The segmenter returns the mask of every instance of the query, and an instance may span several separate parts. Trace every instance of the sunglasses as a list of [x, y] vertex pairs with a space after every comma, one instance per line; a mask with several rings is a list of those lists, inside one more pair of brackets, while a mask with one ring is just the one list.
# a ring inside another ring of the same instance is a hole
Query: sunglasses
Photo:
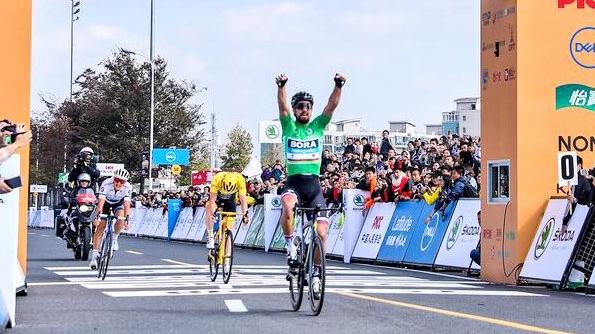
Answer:
[[126, 182], [126, 181], [122, 179], [116, 178], [114, 178], [114, 182], [117, 183], [121, 183], [119, 184], [124, 183]]
[[304, 109], [309, 110], [311, 110], [312, 106], [311, 103], [307, 102], [298, 102], [295, 107], [295, 109], [300, 110]]

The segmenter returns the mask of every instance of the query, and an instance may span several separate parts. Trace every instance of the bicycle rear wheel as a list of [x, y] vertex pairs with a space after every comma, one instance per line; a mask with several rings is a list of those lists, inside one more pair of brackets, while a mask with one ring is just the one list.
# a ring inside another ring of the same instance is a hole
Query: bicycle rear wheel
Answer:
[[233, 234], [231, 230], [226, 230], [225, 237], [225, 248], [230, 247], [230, 252], [223, 257], [222, 270], [223, 280], [224, 284], [228, 283], [231, 276], [231, 272], [233, 263], [233, 254], [234, 250], [233, 239]]
[[100, 255], [98, 267], [99, 269], [98, 276], [101, 280], [105, 280], [109, 264], [111, 258], [112, 248], [112, 233], [107, 232], [102, 243], [102, 246], [100, 251]]
[[[325, 287], [325, 281], [326, 277], [325, 272], [325, 257], [323, 251], [321, 240], [316, 237], [311, 247], [313, 247], [310, 254], [311, 258], [308, 262], [309, 267], [309, 277], [308, 281], [309, 285], [309, 295], [311, 310], [315, 316], [319, 315], [322, 309], [324, 299]], [[314, 259], [316, 253], [320, 254], [320, 263], [316, 266]]]
[[294, 269], [289, 269], [292, 271], [297, 270], [297, 272], [293, 274], [288, 274], [289, 282], [289, 287], [292, 307], [293, 311], [297, 311], [300, 309], [303, 298], [305, 276], [303, 262], [302, 260], [303, 256], [303, 246], [300, 237], [296, 236], [294, 240], [297, 244], [298, 260], [299, 258], [300, 263], [299, 267]]

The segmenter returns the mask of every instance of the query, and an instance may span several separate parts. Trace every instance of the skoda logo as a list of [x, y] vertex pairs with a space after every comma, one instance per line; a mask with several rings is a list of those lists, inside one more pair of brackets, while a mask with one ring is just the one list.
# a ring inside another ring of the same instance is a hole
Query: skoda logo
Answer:
[[354, 196], [353, 202], [356, 207], [362, 207], [364, 204], [364, 197], [360, 194], [358, 194]]
[[279, 129], [277, 125], [270, 125], [266, 128], [265, 133], [265, 135], [270, 139], [274, 139], [278, 138], [280, 133]]
[[170, 163], [175, 161], [176, 159], [176, 154], [172, 151], [170, 151], [166, 153], [165, 157], [166, 161], [170, 162]]
[[543, 254], [547, 248], [551, 240], [551, 236], [553, 232], [555, 223], [555, 220], [552, 216], [548, 221], [543, 227], [538, 234], [538, 239], [534, 251], [534, 257], [537, 261]]
[[448, 236], [446, 246], [449, 251], [454, 245], [455, 245], [457, 240], [461, 233], [463, 222], [463, 216], [459, 216], [453, 223]]
[[436, 212], [432, 217], [430, 222], [425, 226], [420, 245], [420, 251], [425, 252], [431, 244], [435, 235], [438, 224], [440, 220], [440, 217], [438, 212]]
[[275, 208], [277, 208], [281, 206], [281, 200], [278, 198], [273, 198], [271, 202], [271, 205]]
[[570, 44], [570, 52], [573, 60], [580, 66], [584, 68], [591, 69], [595, 69], [595, 27], [584, 27], [577, 31], [572, 37]]

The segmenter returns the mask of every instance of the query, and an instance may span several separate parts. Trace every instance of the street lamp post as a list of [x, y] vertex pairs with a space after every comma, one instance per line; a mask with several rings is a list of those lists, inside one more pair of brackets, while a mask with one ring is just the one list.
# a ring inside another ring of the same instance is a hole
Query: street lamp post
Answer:
[[153, 190], [152, 169], [152, 160], [154, 145], [153, 147], [154, 127], [154, 58], [153, 60], [154, 52], [154, 47], [153, 42], [154, 34], [153, 30], [154, 22], [154, 11], [153, 0], [151, 0], [150, 9], [150, 53], [151, 75], [151, 88], [150, 125], [150, 140], [149, 163], [149, 190], [152, 191]]
[[154, 124], [154, 62], [151, 54], [150, 58], [140, 53], [121, 48], [121, 52], [128, 54], [135, 55], [139, 56], [149, 61], [150, 65], [150, 91], [151, 89], [150, 98], [150, 136], [149, 143], [150, 147], [149, 152], [149, 176], [148, 174], [149, 182], [149, 190], [153, 190], [152, 183], [152, 167], [151, 169], [152, 161], [153, 149], [154, 147], [153, 142], [154, 134], [153, 130]]
[[72, 102], [73, 88], [73, 23], [80, 18], [77, 15], [75, 19], [75, 17], [80, 11], [79, 4], [80, 6], [80, 1], [76, 1], [76, 3], [72, 0], [71, 1], [71, 32], [70, 55], [70, 82], [69, 86], [70, 88], [69, 101]]

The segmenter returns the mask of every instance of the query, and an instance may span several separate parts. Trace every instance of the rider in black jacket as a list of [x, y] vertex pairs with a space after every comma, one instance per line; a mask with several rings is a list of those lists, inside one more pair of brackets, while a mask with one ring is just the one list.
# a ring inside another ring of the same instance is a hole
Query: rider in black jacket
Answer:
[[93, 151], [90, 147], [83, 147], [75, 158], [73, 169], [71, 171], [68, 176], [68, 181], [76, 183], [80, 174], [85, 173], [89, 174], [91, 177], [91, 187], [94, 189], [100, 174], [96, 164], [96, 158]]

